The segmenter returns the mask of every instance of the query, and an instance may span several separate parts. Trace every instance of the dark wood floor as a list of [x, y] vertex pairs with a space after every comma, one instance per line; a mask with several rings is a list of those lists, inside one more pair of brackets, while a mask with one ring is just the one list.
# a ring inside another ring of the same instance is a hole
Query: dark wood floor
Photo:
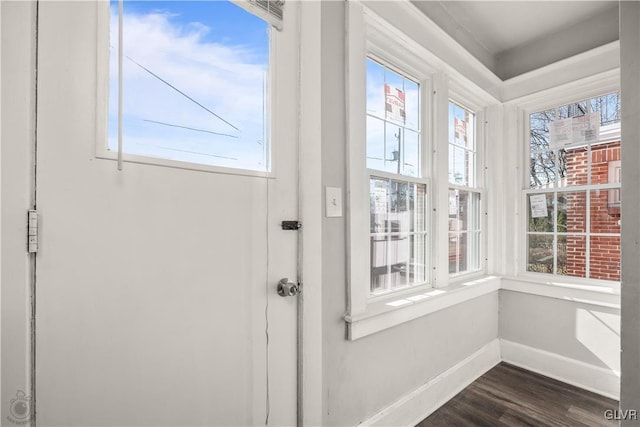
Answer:
[[618, 408], [618, 402], [599, 395], [502, 362], [470, 385], [426, 419], [419, 423], [417, 427], [446, 426], [510, 426], [586, 426], [590, 427], [603, 426], [617, 426], [619, 422], [606, 420], [603, 413], [608, 409], [613, 410]]

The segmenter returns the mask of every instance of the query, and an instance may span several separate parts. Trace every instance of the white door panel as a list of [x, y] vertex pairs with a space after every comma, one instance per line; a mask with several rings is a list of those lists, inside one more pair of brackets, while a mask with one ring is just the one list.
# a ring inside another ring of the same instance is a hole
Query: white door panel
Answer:
[[[220, 174], [125, 162], [123, 171], [117, 171], [114, 161], [95, 158], [96, 112], [103, 99], [96, 100], [97, 74], [96, 33], [99, 5], [95, 2], [40, 2], [39, 10], [37, 202], [41, 220], [40, 250], [37, 256], [36, 361], [37, 425], [263, 425], [267, 409], [267, 374], [269, 378], [270, 425], [295, 425], [296, 397], [296, 298], [280, 298], [274, 290], [280, 277], [296, 278], [297, 231], [281, 231], [279, 222], [297, 217], [296, 126], [275, 129], [274, 159], [277, 166], [275, 179]], [[295, 70], [281, 70], [292, 88], [276, 102], [282, 102], [279, 120], [295, 121]], [[269, 369], [267, 373], [267, 343], [265, 312], [268, 301]], [[296, 55], [293, 38], [287, 48]]]

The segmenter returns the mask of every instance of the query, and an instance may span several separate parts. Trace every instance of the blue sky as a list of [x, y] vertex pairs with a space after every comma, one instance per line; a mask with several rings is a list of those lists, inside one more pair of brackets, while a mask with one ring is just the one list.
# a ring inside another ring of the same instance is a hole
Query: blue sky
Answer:
[[[228, 167], [266, 170], [265, 153], [265, 86], [267, 80], [269, 40], [267, 23], [227, 1], [202, 2], [124, 1], [124, 118], [124, 152]], [[116, 148], [117, 55], [117, 2], [111, 2], [112, 16], [111, 30], [110, 103], [109, 147]]]

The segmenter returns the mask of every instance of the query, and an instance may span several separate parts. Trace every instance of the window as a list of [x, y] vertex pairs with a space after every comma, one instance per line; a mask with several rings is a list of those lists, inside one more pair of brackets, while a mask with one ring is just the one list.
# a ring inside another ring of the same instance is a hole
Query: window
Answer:
[[368, 170], [370, 190], [370, 292], [374, 295], [426, 283], [427, 238], [425, 213], [427, 189], [421, 158], [422, 148], [420, 95], [421, 87], [417, 80], [372, 58], [368, 58], [366, 68], [366, 113], [367, 117], [366, 132], [366, 162]]
[[453, 102], [449, 102], [448, 150], [449, 168], [449, 232], [448, 236], [449, 246], [449, 274], [458, 274], [480, 270], [480, 224], [481, 212], [480, 207], [481, 193], [476, 187], [477, 178], [476, 173], [476, 164], [477, 160], [475, 114]]
[[[108, 130], [107, 154], [118, 152], [118, 125], [122, 126], [122, 152], [128, 159], [154, 163], [153, 159], [207, 166], [265, 172], [270, 172], [270, 53], [271, 25], [245, 9], [252, 9], [259, 15], [261, 2], [248, 3], [242, 7], [227, 1], [208, 2], [124, 1], [122, 14], [123, 52], [119, 59], [119, 9], [117, 1], [111, 1]], [[118, 119], [119, 64], [122, 60], [122, 119]], [[273, 8], [281, 12], [282, 2], [271, 2]]]
[[[500, 280], [495, 276], [481, 277], [485, 263], [480, 263], [481, 231], [480, 223], [485, 221], [485, 215], [480, 213], [480, 194], [484, 161], [482, 149], [484, 133], [497, 131], [497, 126], [488, 126], [476, 134], [476, 122], [501, 121], [499, 108], [485, 108], [500, 103], [493, 95], [476, 86], [430, 52], [427, 47], [384, 19], [387, 9], [376, 2], [347, 2], [346, 86], [347, 96], [347, 169], [348, 201], [347, 232], [348, 276], [346, 321], [348, 339], [356, 339], [498, 289]], [[466, 122], [467, 140], [462, 136], [448, 138], [450, 96], [458, 100], [457, 117]], [[455, 261], [456, 274], [449, 274], [449, 255], [450, 241]], [[457, 156], [449, 158], [449, 141]], [[449, 216], [448, 201], [457, 211]], [[445, 44], [455, 50], [447, 37]], [[452, 178], [451, 183], [448, 176], [450, 164]], [[449, 198], [450, 189], [457, 197]]]
[[569, 276], [618, 281], [620, 277], [620, 212], [619, 208], [620, 168], [620, 100], [618, 92], [530, 114], [529, 189], [525, 191], [527, 202], [527, 271]]

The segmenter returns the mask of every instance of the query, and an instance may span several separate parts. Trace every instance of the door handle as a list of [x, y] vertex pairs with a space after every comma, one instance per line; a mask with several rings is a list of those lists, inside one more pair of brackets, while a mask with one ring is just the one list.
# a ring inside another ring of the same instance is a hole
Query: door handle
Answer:
[[300, 291], [299, 285], [291, 281], [287, 278], [283, 278], [278, 282], [277, 289], [278, 294], [282, 297], [293, 296], [297, 295]]

